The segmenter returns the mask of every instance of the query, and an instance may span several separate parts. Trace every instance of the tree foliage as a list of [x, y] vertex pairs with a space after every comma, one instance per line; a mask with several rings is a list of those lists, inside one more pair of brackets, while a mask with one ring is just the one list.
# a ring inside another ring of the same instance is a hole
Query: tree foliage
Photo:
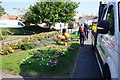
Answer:
[[57, 22], [69, 22], [74, 21], [74, 17], [76, 14], [76, 8], [78, 8], [79, 3], [73, 2], [36, 2], [36, 4], [33, 4], [35, 5], [29, 7], [29, 9], [25, 14], [25, 18], [26, 22], [32, 23], [36, 24], [34, 23], [40, 23], [38, 22], [42, 23], [46, 23], [50, 25], [51, 25]]
[[[5, 14], [5, 9], [0, 5], [0, 16], [2, 16], [2, 14]], [[1, 5], [2, 2], [0, 2]]]

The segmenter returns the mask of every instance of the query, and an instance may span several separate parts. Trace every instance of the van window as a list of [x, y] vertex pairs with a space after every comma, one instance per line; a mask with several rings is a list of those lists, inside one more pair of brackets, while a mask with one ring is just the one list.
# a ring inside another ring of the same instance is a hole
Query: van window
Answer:
[[25, 26], [20, 22], [18, 22], [19, 27], [20, 26]]
[[103, 13], [101, 19], [104, 20], [104, 19], [106, 15], [105, 15], [107, 8], [104, 8]]
[[108, 13], [107, 14], [106, 19], [109, 20], [110, 26], [109, 33], [112, 35], [114, 35], [114, 10], [113, 5], [110, 5], [108, 9]]

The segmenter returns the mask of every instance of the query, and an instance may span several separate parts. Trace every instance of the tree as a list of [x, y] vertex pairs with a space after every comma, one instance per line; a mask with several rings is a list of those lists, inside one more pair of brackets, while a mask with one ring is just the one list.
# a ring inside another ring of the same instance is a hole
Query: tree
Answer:
[[[0, 5], [0, 16], [2, 16], [2, 14], [5, 14], [5, 9]], [[0, 2], [1, 5], [2, 2]]]
[[51, 25], [57, 22], [66, 22], [64, 23], [74, 21], [74, 17], [76, 14], [76, 8], [78, 8], [79, 3], [74, 2], [70, 1], [71, 2], [36, 2], [36, 4], [33, 4], [35, 5], [29, 7], [29, 9], [25, 14], [25, 20], [30, 23], [35, 23], [33, 24], [38, 23], [46, 23], [50, 25]]

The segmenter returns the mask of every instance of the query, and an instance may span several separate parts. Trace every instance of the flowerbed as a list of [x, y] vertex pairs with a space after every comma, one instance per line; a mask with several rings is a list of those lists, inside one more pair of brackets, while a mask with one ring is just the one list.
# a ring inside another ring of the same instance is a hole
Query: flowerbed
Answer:
[[[37, 34], [33, 35], [23, 38], [18, 41], [15, 41], [4, 43], [3, 42], [1, 46], [3, 47], [0, 49], [0, 55], [5, 55], [9, 54], [14, 53], [18, 50], [25, 50], [32, 49], [36, 47], [39, 47], [37, 44], [41, 43], [42, 40], [46, 40], [50, 38], [50, 37], [57, 36], [58, 32], [54, 31], [55, 32], [49, 32]], [[42, 43], [43, 45], [42, 46], [46, 45], [46, 42]], [[37, 42], [39, 43], [36, 43]]]
[[44, 77], [48, 76], [46, 77], [60, 76], [58, 77], [63, 76], [68, 76], [70, 77], [71, 72], [70, 68], [71, 64], [73, 64], [74, 59], [77, 51], [78, 51], [79, 47], [79, 41], [69, 41], [68, 45], [66, 46], [53, 44], [51, 45], [47, 45], [46, 47], [42, 47], [33, 49], [20, 52], [16, 54], [6, 55], [8, 56], [3, 56], [2, 61], [2, 67], [3, 71], [5, 71], [15, 74], [19, 74], [23, 76], [38, 76], [42, 75], [40, 76]]

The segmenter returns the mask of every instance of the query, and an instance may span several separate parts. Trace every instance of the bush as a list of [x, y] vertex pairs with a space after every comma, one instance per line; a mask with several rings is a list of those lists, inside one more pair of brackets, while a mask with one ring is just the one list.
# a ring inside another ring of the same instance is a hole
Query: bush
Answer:
[[[3, 45], [3, 48], [1, 52], [0, 53], [1, 54], [5, 54], [14, 53], [17, 49], [26, 50], [35, 48], [37, 45], [37, 47], [48, 46], [46, 45], [51, 44], [49, 39], [47, 38], [54, 37], [52, 36], [58, 34], [58, 32], [46, 32], [48, 33], [43, 33], [37, 34], [30, 36], [24, 38], [18, 42], [11, 42], [13, 43], [10, 42]], [[46, 40], [43, 40], [44, 39]], [[38, 42], [35, 42], [36, 41]]]
[[7, 54], [5, 55], [10, 54], [15, 52], [15, 51], [12, 47], [8, 46], [4, 46], [2, 50], [1, 49], [1, 54]]
[[4, 35], [12, 35], [13, 33], [11, 31], [7, 30], [3, 30], [0, 32]]
[[30, 42], [30, 38], [28, 37], [24, 37], [26, 38], [22, 39], [22, 42], [25, 43]]
[[19, 47], [20, 46], [16, 43], [12, 43], [8, 45], [14, 49], [18, 49]]
[[1, 51], [0, 49], [0, 55], [3, 55], [4, 54], [2, 49]]
[[21, 41], [17, 43], [18, 49], [21, 49], [21, 45], [25, 44]]
[[32, 43], [26, 43], [21, 45], [21, 49], [24, 50], [32, 49], [36, 47], [36, 45]]

